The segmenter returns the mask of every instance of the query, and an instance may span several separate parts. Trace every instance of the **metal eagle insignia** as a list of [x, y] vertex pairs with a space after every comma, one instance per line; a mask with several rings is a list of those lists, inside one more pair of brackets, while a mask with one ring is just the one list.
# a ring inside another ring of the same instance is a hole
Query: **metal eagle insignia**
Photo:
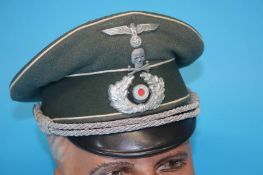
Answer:
[[[110, 103], [111, 106], [120, 112], [129, 114], [151, 110], [158, 108], [161, 104], [165, 97], [164, 93], [165, 89], [164, 82], [162, 78], [155, 75], [149, 73], [150, 67], [147, 60], [145, 65], [145, 53], [143, 48], [138, 48], [142, 43], [141, 38], [137, 35], [145, 31], [153, 31], [158, 28], [159, 24], [138, 24], [137, 26], [132, 22], [129, 27], [127, 26], [123, 26], [106, 29], [102, 31], [110, 36], [124, 34], [131, 34], [130, 44], [134, 49], [131, 54], [131, 62], [135, 65], [132, 69], [129, 65], [128, 70], [129, 71], [128, 75], [123, 77], [122, 80], [118, 81], [114, 84], [110, 84], [108, 91]], [[135, 77], [140, 71], [141, 72], [139, 75], [142, 80], [143, 78], [144, 83], [140, 83], [135, 85], [131, 85]], [[129, 90], [132, 89], [132, 92]]]
[[130, 40], [130, 45], [135, 48], [139, 47], [142, 43], [142, 41], [140, 37], [137, 35], [143, 32], [149, 31], [153, 31], [157, 29], [159, 26], [159, 24], [150, 23], [148, 24], [140, 24], [136, 25], [133, 23], [132, 23], [128, 26], [123, 26], [115, 27], [101, 31], [111, 36], [116, 35], [121, 35], [125, 34], [128, 35], [132, 35], [131, 39]]

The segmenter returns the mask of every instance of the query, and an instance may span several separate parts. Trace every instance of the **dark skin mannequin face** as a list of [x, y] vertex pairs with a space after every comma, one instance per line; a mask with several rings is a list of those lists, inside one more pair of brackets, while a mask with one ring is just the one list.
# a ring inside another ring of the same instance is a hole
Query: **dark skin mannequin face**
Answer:
[[168, 151], [157, 154], [149, 157], [137, 158], [115, 158], [99, 156], [80, 149], [71, 143], [67, 139], [63, 139], [63, 149], [60, 150], [60, 160], [56, 160], [58, 165], [58, 167], [55, 172], [56, 175], [194, 175], [193, 165], [192, 161], [190, 145], [188, 141], [179, 146]]

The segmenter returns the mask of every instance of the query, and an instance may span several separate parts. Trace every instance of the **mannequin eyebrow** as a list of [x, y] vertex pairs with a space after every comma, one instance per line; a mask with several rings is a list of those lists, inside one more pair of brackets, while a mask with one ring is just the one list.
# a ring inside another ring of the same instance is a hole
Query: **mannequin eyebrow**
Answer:
[[103, 173], [107, 173], [104, 171], [109, 171], [113, 170], [112, 171], [116, 170], [116, 168], [133, 168], [134, 166], [135, 165], [129, 162], [110, 162], [108, 163], [104, 163], [100, 164], [94, 168], [94, 169], [90, 171], [89, 175], [98, 175]]

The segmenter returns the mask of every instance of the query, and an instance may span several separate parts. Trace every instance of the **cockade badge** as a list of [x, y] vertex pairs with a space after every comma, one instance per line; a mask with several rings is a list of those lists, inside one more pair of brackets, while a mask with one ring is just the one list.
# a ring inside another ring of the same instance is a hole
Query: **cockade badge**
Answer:
[[[166, 96], [164, 95], [165, 87], [164, 82], [162, 78], [155, 75], [149, 74], [150, 68], [149, 63], [145, 59], [145, 52], [143, 48], [139, 48], [142, 43], [142, 39], [137, 35], [147, 31], [153, 31], [157, 29], [160, 25], [151, 23], [149, 24], [140, 24], [136, 25], [133, 23], [128, 26], [121, 26], [103, 30], [103, 32], [111, 36], [115, 35], [119, 35], [126, 34], [131, 35], [130, 44], [134, 49], [131, 54], [131, 61], [134, 65], [134, 67], [128, 67], [129, 74], [123, 77], [122, 80], [118, 81], [114, 84], [110, 85], [108, 90], [109, 98], [111, 106], [120, 112], [129, 114], [151, 110], [158, 108]], [[136, 77], [142, 79], [142, 83], [133, 83], [133, 81]]]

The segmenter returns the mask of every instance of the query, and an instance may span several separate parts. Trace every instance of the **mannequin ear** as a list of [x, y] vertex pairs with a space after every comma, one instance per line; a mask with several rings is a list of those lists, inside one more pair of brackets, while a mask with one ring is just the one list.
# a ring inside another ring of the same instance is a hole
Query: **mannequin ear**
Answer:
[[57, 167], [54, 172], [54, 175], [62, 175], [59, 169]]
[[66, 137], [51, 135], [49, 135], [48, 138], [49, 145], [54, 159], [57, 163], [62, 162], [66, 159], [67, 155], [67, 150], [70, 144], [69, 143], [69, 142]]

